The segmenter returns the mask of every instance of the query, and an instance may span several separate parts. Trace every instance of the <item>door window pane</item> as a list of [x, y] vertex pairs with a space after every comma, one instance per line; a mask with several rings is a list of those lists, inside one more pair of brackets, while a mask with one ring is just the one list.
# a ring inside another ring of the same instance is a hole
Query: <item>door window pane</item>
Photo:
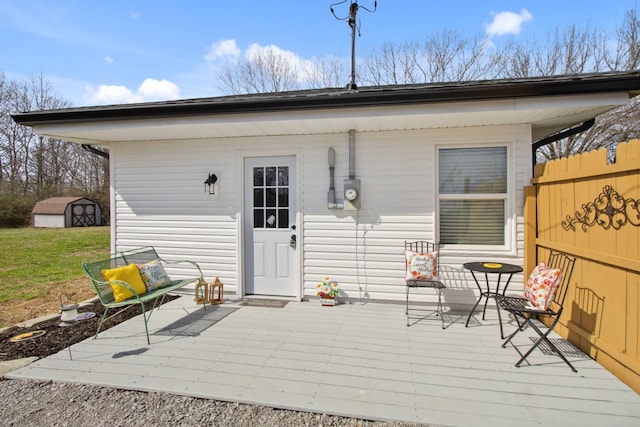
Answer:
[[254, 188], [254, 207], [264, 207], [264, 192], [263, 188]]
[[265, 227], [268, 228], [277, 228], [277, 224], [276, 209], [267, 209], [266, 212], [266, 218], [265, 223], [266, 221]]
[[254, 209], [254, 228], [264, 228], [264, 210], [262, 209]]
[[274, 188], [266, 188], [266, 206], [269, 207], [276, 207], [276, 189]]
[[282, 228], [284, 229], [289, 228], [289, 210], [287, 209], [278, 209], [278, 228]]
[[275, 186], [276, 184], [276, 167], [266, 167], [265, 170], [265, 185], [270, 186]]
[[256, 186], [263, 186], [264, 184], [264, 168], [260, 167], [254, 167], [253, 178], [253, 185]]
[[288, 186], [289, 184], [289, 174], [288, 167], [284, 166], [285, 167], [278, 167], [278, 185], [281, 186]]
[[278, 191], [278, 206], [281, 207], [288, 207], [289, 205], [289, 189], [287, 188], [279, 188]]

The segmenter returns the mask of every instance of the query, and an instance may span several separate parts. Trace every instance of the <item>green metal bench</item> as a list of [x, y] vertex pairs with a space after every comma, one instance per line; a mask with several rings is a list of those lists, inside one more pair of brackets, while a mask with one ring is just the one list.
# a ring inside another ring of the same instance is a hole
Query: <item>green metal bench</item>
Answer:
[[[91, 262], [83, 261], [82, 265], [85, 272], [90, 279], [98, 297], [105, 309], [96, 333], [94, 339], [96, 339], [105, 321], [136, 304], [140, 304], [144, 321], [145, 332], [148, 345], [150, 343], [147, 323], [154, 309], [162, 304], [167, 294], [188, 284], [204, 280], [201, 269], [198, 264], [192, 261], [167, 261], [161, 258], [153, 247], [145, 247], [113, 254], [109, 258]], [[164, 266], [173, 265], [181, 263], [189, 263], [198, 272], [198, 276], [172, 281], [165, 285], [142, 294], [138, 294], [130, 283], [120, 280], [107, 281], [102, 274], [102, 270], [126, 266], [132, 263], [141, 265], [152, 261], [158, 261]], [[134, 295], [123, 301], [116, 301], [110, 284], [115, 284], [125, 287]], [[123, 308], [112, 315], [107, 317], [108, 312], [110, 308]], [[147, 312], [145, 304], [156, 300], [151, 309]]]

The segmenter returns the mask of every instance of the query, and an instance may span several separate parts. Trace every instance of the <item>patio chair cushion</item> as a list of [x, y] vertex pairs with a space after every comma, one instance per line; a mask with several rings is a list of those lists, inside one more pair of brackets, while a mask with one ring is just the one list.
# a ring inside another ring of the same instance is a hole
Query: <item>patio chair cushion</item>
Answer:
[[421, 253], [405, 250], [406, 266], [406, 275], [405, 280], [430, 280], [437, 276], [437, 252], [427, 253]]
[[[139, 270], [135, 264], [132, 263], [126, 266], [110, 269], [105, 269], [101, 271], [104, 278], [109, 282], [119, 280], [127, 283], [132, 286], [135, 291], [139, 295], [146, 293], [147, 289], [140, 276]], [[109, 285], [111, 288], [116, 302], [124, 301], [134, 296], [135, 295], [125, 287], [116, 283], [110, 283]]]
[[148, 291], [167, 285], [171, 283], [171, 279], [161, 263], [157, 259], [144, 264], [136, 264], [139, 270], [140, 276]]
[[541, 263], [535, 267], [528, 280], [524, 290], [524, 296], [534, 308], [543, 311], [547, 310], [550, 301], [552, 301], [556, 290], [561, 281], [562, 272], [560, 268], [548, 268], [545, 263]]

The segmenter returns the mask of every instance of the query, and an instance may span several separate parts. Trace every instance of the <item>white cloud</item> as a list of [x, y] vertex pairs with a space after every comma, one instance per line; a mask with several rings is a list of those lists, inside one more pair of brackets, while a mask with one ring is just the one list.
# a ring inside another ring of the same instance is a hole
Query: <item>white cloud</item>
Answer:
[[180, 98], [180, 90], [176, 84], [166, 80], [158, 80], [147, 78], [144, 81], [138, 89], [138, 93], [145, 101], [152, 100], [172, 100]]
[[216, 59], [228, 56], [235, 58], [239, 57], [242, 51], [237, 47], [235, 39], [228, 39], [226, 40], [222, 40], [218, 42], [213, 43], [209, 51], [205, 56], [204, 59], [209, 62], [214, 62]]
[[134, 20], [135, 20], [139, 19], [141, 15], [140, 12], [134, 11], [130, 11], [130, 18]]
[[135, 95], [131, 90], [124, 86], [110, 85], [101, 85], [96, 89], [87, 86], [85, 98], [88, 104], [111, 104], [128, 103], [139, 102]]
[[166, 80], [158, 80], [147, 78], [144, 81], [135, 92], [123, 85], [101, 85], [96, 89], [90, 86], [86, 87], [85, 92], [85, 104], [94, 105], [121, 104], [154, 101], [158, 101], [179, 99], [180, 95], [179, 87], [176, 84]]
[[494, 14], [494, 19], [486, 28], [487, 35], [491, 37], [507, 34], [520, 34], [523, 24], [533, 19], [533, 15], [524, 8], [519, 13], [509, 12], [502, 12]]
[[104, 61], [106, 62], [104, 63], [110, 64], [114, 62], [113, 58], [112, 58], [109, 56], [105, 56]]

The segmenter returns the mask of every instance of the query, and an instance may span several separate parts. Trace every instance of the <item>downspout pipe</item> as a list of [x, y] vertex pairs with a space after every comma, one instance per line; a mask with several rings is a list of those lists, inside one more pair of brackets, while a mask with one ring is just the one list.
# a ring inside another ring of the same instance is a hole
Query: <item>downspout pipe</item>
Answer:
[[538, 149], [542, 147], [550, 144], [557, 141], [574, 135], [585, 131], [589, 129], [593, 126], [595, 122], [595, 118], [591, 118], [580, 125], [572, 128], [567, 129], [555, 134], [548, 137], [542, 139], [532, 144], [532, 163], [534, 170], [536, 163], [536, 153]]
[[351, 180], [355, 179], [355, 130], [350, 128], [349, 133], [349, 179]]
[[104, 158], [109, 159], [109, 153], [102, 150], [100, 150], [90, 145], [86, 144], [81, 144], [82, 148], [87, 151], [91, 153], [95, 154]]

